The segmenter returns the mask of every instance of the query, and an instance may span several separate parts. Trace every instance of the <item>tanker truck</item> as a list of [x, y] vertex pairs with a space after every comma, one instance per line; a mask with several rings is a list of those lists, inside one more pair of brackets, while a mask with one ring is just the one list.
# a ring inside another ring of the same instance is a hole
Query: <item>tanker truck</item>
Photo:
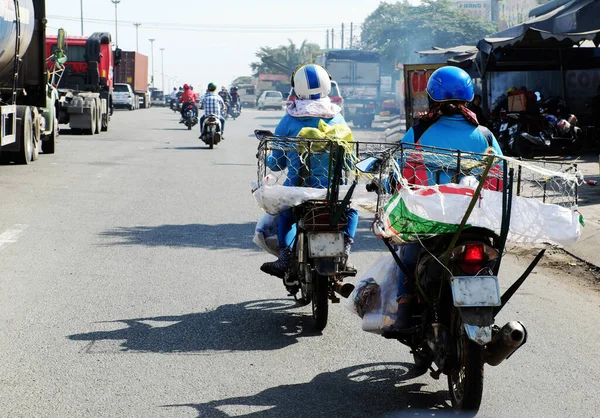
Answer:
[[60, 124], [69, 124], [72, 131], [80, 131], [89, 135], [98, 134], [102, 131], [107, 131], [111, 115], [114, 109], [113, 96], [113, 76], [114, 66], [119, 64], [121, 51], [118, 47], [113, 53], [111, 42], [111, 34], [103, 32], [97, 32], [88, 37], [75, 36], [67, 37], [65, 31], [60, 29], [57, 36], [48, 36], [46, 40], [46, 55], [48, 59], [48, 68], [52, 73], [52, 85], [58, 90], [59, 98], [57, 106], [58, 120]]
[[27, 164], [37, 158], [40, 149], [45, 153], [54, 153], [58, 130], [56, 120], [56, 101], [58, 96], [56, 90], [48, 84], [45, 51], [45, 27], [46, 21], [44, 0], [0, 0], [0, 51], [4, 51], [0, 56], [0, 111], [1, 115], [0, 140], [0, 162], [6, 163], [11, 161], [21, 164]]

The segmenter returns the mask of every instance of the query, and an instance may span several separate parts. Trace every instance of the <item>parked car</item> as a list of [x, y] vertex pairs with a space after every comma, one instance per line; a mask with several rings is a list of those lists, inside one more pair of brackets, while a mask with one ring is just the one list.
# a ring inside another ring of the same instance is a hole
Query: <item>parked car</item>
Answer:
[[[344, 115], [344, 100], [342, 96], [337, 82], [332, 80], [332, 84], [330, 94], [329, 92], [329, 97], [331, 101], [341, 107], [342, 111], [342, 115]], [[295, 92], [293, 88], [291, 88], [287, 101], [288, 102], [296, 100], [296, 96]]]
[[115, 107], [122, 107], [127, 108], [130, 110], [135, 110], [138, 106], [138, 99], [134, 92], [129, 84], [119, 83], [115, 83], [113, 89], [113, 100]]
[[281, 109], [284, 107], [283, 102], [283, 95], [278, 91], [264, 91], [259, 98], [257, 102], [257, 106], [258, 110], [263, 110], [267, 108], [277, 109]]

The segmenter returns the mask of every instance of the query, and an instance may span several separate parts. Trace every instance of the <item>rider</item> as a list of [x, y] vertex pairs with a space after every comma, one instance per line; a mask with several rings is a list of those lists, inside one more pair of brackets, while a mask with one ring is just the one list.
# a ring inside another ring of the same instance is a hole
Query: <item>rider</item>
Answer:
[[231, 112], [233, 112], [233, 108], [237, 106], [238, 112], [241, 112], [241, 108], [240, 97], [237, 86], [232, 86], [230, 91], [231, 103]]
[[177, 102], [177, 95], [178, 91], [176, 87], [174, 87], [172, 93], [170, 95], [171, 106]]
[[[458, 67], [446, 66], [435, 71], [429, 80], [427, 86], [427, 91], [430, 101], [430, 112], [422, 116], [417, 124], [407, 132], [402, 141], [403, 143], [420, 145], [483, 154], [491, 148], [495, 154], [502, 155], [498, 142], [492, 133], [486, 128], [479, 124], [475, 115], [466, 106], [474, 99], [474, 89], [472, 80], [466, 72]], [[398, 317], [394, 325], [394, 329], [405, 329], [410, 326], [411, 316], [411, 303], [415, 296], [404, 272], [400, 271], [399, 275], [397, 299], [398, 305]], [[414, 271], [421, 249], [420, 243], [402, 244], [399, 249], [399, 255], [408, 271]]]
[[183, 123], [185, 119], [184, 116], [186, 109], [191, 106], [195, 106], [196, 101], [198, 97], [194, 91], [190, 87], [187, 83], [183, 85], [184, 91], [180, 99], [181, 107], [181, 118], [180, 123]]
[[202, 139], [202, 135], [203, 125], [205, 118], [210, 115], [214, 115], [220, 119], [221, 123], [221, 139], [224, 140], [224, 132], [225, 120], [223, 116], [224, 115], [225, 105], [221, 97], [215, 93], [217, 88], [216, 84], [212, 83], [208, 84], [207, 92], [202, 101], [201, 108], [204, 109], [205, 113], [200, 120], [200, 132], [201, 134], [199, 138]]
[[221, 98], [227, 107], [230, 107], [231, 99], [232, 99], [230, 94], [225, 86], [222, 86], [221, 89], [222, 90], [218, 93]]
[[[315, 64], [306, 64], [297, 68], [292, 75], [291, 83], [296, 92], [297, 99], [288, 105], [287, 112], [278, 125], [275, 131], [276, 137], [296, 137], [304, 127], [317, 128], [321, 119], [329, 125], [347, 125], [341, 113], [341, 109], [330, 101], [328, 95], [331, 90], [331, 77], [323, 67]], [[291, 260], [291, 249], [296, 233], [295, 218], [292, 210], [286, 210], [279, 215], [278, 228], [278, 237], [280, 248], [280, 255], [277, 261], [264, 263], [261, 267], [261, 271], [283, 279]], [[292, 158], [288, 161], [273, 154], [267, 162], [271, 169], [284, 170], [287, 165], [288, 177], [284, 185], [292, 186], [296, 183], [300, 169], [301, 162], [299, 158]], [[358, 211], [348, 208], [346, 213], [348, 220], [344, 231], [345, 251], [347, 257], [354, 241], [358, 220]], [[321, 180], [317, 177], [321, 184], [328, 184], [327, 176]]]

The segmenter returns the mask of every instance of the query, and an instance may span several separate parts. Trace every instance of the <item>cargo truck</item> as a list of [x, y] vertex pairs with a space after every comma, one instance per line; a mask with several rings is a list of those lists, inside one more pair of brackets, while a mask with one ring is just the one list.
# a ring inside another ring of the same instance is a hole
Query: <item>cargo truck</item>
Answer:
[[12, 161], [16, 163], [27, 164], [37, 158], [40, 148], [45, 153], [54, 153], [58, 133], [55, 108], [57, 96], [56, 90], [48, 84], [46, 68], [45, 43], [45, 29], [46, 21], [44, 0], [0, 0], [0, 52], [0, 115], [0, 160], [5, 163]]
[[148, 80], [148, 57], [133, 51], [122, 51], [119, 65], [115, 67], [115, 83], [124, 84], [129, 84], [138, 99], [136, 107], [149, 108], [151, 104]]
[[48, 66], [53, 72], [52, 80], [59, 93], [59, 99], [57, 107], [58, 118], [59, 124], [69, 124], [72, 131], [80, 131], [89, 135], [98, 134], [102, 131], [107, 131], [111, 115], [114, 107], [113, 100], [113, 78], [114, 66], [119, 63], [121, 50], [117, 49], [113, 52], [111, 44], [111, 34], [103, 32], [97, 32], [88, 37], [75, 36], [67, 37], [61, 28], [57, 36], [48, 36], [46, 40], [46, 55], [48, 59]]
[[314, 61], [327, 69], [333, 79], [338, 83], [344, 102], [345, 117], [347, 121], [352, 121], [353, 126], [370, 128], [377, 112], [379, 112], [378, 105], [380, 101], [380, 57], [379, 53], [356, 50], [329, 50], [320, 53], [315, 57]]

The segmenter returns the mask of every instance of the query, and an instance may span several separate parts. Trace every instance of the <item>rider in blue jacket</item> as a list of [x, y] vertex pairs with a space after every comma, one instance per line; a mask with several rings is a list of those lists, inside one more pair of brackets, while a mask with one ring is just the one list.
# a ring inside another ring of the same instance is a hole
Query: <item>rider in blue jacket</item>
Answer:
[[[473, 100], [474, 94], [473, 82], [469, 75], [463, 70], [457, 67], [447, 66], [434, 71], [428, 82], [427, 91], [430, 101], [430, 111], [427, 115], [423, 115], [417, 124], [407, 132], [401, 142], [411, 144], [419, 144], [426, 146], [484, 154], [491, 150], [498, 155], [502, 155], [498, 142], [492, 133], [486, 127], [480, 126], [474, 113], [467, 108], [467, 104]], [[410, 327], [411, 303], [415, 296], [411, 290], [412, 287], [404, 273], [400, 271], [399, 276], [397, 299], [398, 303], [398, 317], [393, 327], [399, 330]], [[410, 272], [415, 270], [421, 248], [420, 243], [400, 245], [399, 256]], [[450, 178], [441, 178], [439, 183], [448, 183]]]
[[[298, 68], [292, 76], [292, 85], [295, 91], [297, 100], [288, 105], [287, 113], [280, 121], [275, 131], [276, 137], [297, 137], [304, 127], [317, 128], [321, 119], [329, 125], [346, 124], [339, 107], [331, 102], [328, 95], [331, 90], [331, 78], [324, 68], [315, 64], [307, 64]], [[310, 178], [302, 179], [300, 175], [302, 163], [297, 152], [274, 150], [267, 160], [268, 167], [274, 171], [288, 170], [284, 186], [326, 188], [328, 184], [328, 177], [329, 157], [315, 155], [311, 157]], [[291, 261], [291, 250], [296, 233], [296, 221], [292, 209], [280, 213], [278, 225], [278, 237], [280, 249], [279, 260], [265, 263], [260, 267], [263, 272], [282, 278]], [[358, 211], [349, 208], [346, 213], [347, 219], [347, 225], [344, 231], [345, 239], [346, 256], [348, 256], [356, 231], [358, 223]]]

